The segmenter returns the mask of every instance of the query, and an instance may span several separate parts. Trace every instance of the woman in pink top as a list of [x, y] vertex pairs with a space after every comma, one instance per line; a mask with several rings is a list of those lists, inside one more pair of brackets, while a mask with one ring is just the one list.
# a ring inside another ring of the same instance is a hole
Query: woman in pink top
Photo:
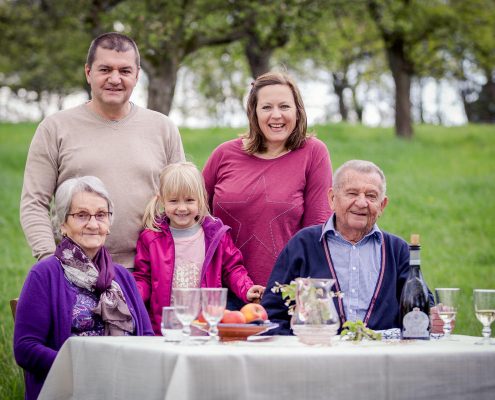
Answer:
[[222, 144], [212, 153], [204, 168], [203, 173], [213, 215], [220, 218], [226, 224], [232, 227], [232, 236], [236, 245], [242, 252], [248, 273], [256, 284], [266, 285], [278, 254], [292, 236], [301, 228], [325, 222], [331, 215], [327, 195], [332, 183], [332, 171], [329, 153], [324, 143], [307, 133], [307, 119], [300, 92], [291, 78], [281, 73], [267, 73], [254, 80], [248, 99], [247, 112], [249, 123], [249, 131], [241, 137]]

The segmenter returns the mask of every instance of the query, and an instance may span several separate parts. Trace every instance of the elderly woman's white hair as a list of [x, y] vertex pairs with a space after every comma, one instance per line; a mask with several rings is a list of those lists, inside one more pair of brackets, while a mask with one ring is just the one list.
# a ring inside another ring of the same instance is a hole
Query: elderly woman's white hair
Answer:
[[377, 165], [370, 161], [362, 160], [349, 160], [343, 164], [334, 172], [333, 179], [333, 186], [334, 190], [338, 190], [342, 187], [343, 183], [342, 181], [345, 171], [350, 170], [356, 171], [362, 173], [375, 173], [380, 176], [381, 184], [381, 193], [382, 199], [386, 194], [386, 180], [385, 176], [383, 172]]
[[[108, 205], [108, 211], [113, 213], [113, 207], [113, 203], [102, 181], [98, 178], [94, 176], [83, 176], [69, 179], [63, 182], [58, 188], [55, 194], [54, 205], [52, 209], [52, 223], [54, 231], [59, 239], [61, 235], [60, 230], [61, 225], [67, 220], [67, 215], [70, 211], [73, 198], [77, 193], [85, 192], [94, 193], [106, 200]], [[110, 225], [113, 220], [113, 214], [110, 216]]]

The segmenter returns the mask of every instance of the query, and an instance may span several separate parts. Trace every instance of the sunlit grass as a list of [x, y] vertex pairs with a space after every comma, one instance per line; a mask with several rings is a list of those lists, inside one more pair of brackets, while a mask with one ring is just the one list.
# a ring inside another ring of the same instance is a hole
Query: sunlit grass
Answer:
[[[376, 162], [384, 171], [387, 177], [389, 205], [379, 222], [381, 228], [408, 239], [412, 232], [421, 234], [422, 250], [422, 271], [430, 288], [455, 286], [462, 288], [462, 301], [455, 333], [479, 335], [482, 327], [475, 319], [472, 309], [472, 288], [495, 288], [495, 139], [495, 127], [486, 125], [454, 127], [418, 126], [414, 138], [408, 141], [395, 138], [392, 129], [376, 128], [339, 124], [327, 126], [317, 126], [312, 129], [328, 146], [334, 169], [350, 158], [368, 159]], [[32, 124], [0, 124], [0, 205], [0, 399], [22, 399], [22, 374], [13, 361], [12, 352], [12, 333], [13, 325], [7, 300], [18, 296], [25, 276], [33, 261], [18, 221], [18, 209], [25, 159], [31, 138], [36, 126]], [[242, 133], [242, 129], [217, 128], [213, 129], [181, 129], [187, 158], [202, 167], [211, 152], [217, 145]]]

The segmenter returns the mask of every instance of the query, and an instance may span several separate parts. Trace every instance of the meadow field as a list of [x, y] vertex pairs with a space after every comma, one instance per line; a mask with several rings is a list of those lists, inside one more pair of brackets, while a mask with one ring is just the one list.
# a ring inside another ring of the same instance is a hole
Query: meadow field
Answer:
[[[357, 125], [337, 124], [311, 128], [328, 147], [334, 169], [347, 160], [355, 158], [372, 160], [383, 169], [387, 177], [388, 206], [379, 222], [381, 228], [399, 235], [408, 240], [411, 233], [420, 233], [422, 248], [422, 271], [429, 287], [461, 287], [462, 299], [454, 333], [480, 336], [481, 326], [474, 317], [472, 302], [472, 288], [495, 288], [495, 126], [483, 125], [470, 125], [457, 127], [415, 126], [415, 137], [409, 141], [397, 139], [390, 128], [369, 128]], [[19, 224], [19, 201], [26, 155], [36, 124], [0, 124], [0, 390], [0, 399], [21, 399], [23, 395], [22, 371], [15, 365], [12, 354], [13, 323], [8, 301], [18, 296], [27, 272], [34, 262]], [[235, 137], [241, 130], [215, 128], [211, 129], [181, 129], [185, 149], [188, 159], [202, 167], [211, 152], [219, 143]]]

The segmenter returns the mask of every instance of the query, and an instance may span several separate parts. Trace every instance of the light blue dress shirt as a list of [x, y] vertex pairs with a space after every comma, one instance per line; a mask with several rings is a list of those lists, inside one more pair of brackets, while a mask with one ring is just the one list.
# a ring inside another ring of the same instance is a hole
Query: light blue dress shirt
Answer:
[[345, 239], [335, 228], [334, 222], [335, 214], [325, 224], [321, 239], [326, 238], [329, 247], [333, 265], [339, 282], [341, 292], [345, 293], [344, 294], [343, 300], [344, 310], [349, 321], [364, 320], [367, 311], [373, 295], [379, 275], [381, 266], [381, 257], [382, 235], [376, 223], [370, 232], [357, 243], [353, 244]]

